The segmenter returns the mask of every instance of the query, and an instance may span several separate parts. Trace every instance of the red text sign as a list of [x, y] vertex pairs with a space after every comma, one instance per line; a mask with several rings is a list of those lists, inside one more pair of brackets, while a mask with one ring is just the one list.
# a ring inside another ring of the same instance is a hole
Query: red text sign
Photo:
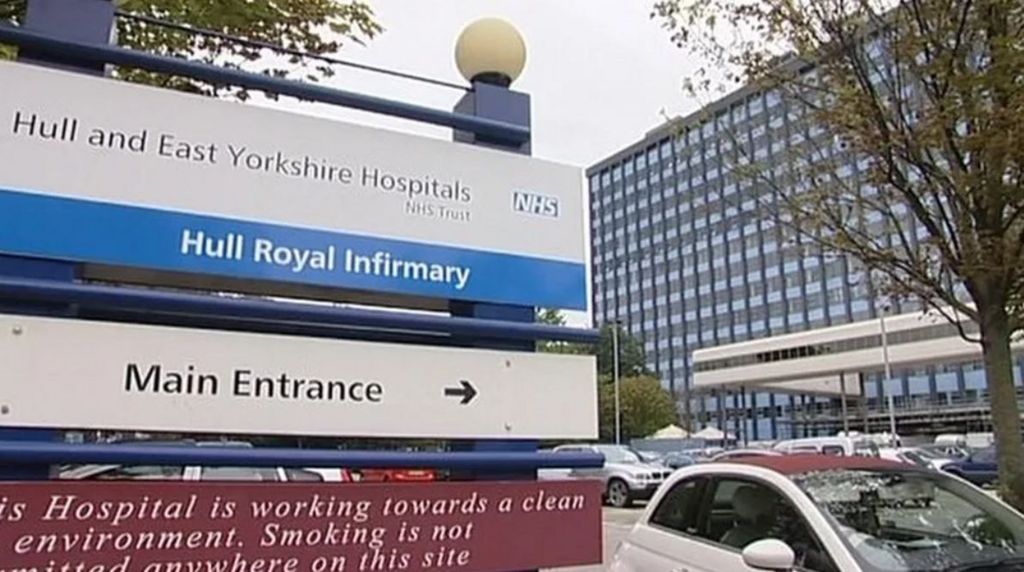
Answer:
[[328, 572], [418, 570], [500, 571], [588, 564], [601, 562], [601, 491], [595, 482], [489, 482], [387, 485], [175, 483], [83, 483], [53, 482], [0, 484], [0, 572]]

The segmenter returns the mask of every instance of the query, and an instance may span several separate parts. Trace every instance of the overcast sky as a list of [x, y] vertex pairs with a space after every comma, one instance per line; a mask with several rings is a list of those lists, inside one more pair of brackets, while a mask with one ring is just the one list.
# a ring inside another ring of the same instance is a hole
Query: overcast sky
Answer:
[[[682, 93], [681, 80], [690, 69], [686, 54], [673, 46], [657, 22], [650, 19], [651, 0], [368, 0], [386, 31], [366, 46], [350, 45], [339, 55], [352, 60], [463, 84], [453, 59], [455, 39], [466, 24], [485, 16], [503, 17], [518, 27], [527, 42], [528, 58], [524, 73], [512, 87], [532, 95], [535, 156], [585, 167], [641, 137], [646, 131], [662, 122], [662, 110], [671, 115], [692, 110], [696, 105]], [[460, 95], [460, 91], [343, 68], [328, 83], [340, 88], [448, 109]], [[365, 113], [312, 104], [282, 103], [273, 105], [352, 121], [445, 138], [451, 137], [446, 130]]]

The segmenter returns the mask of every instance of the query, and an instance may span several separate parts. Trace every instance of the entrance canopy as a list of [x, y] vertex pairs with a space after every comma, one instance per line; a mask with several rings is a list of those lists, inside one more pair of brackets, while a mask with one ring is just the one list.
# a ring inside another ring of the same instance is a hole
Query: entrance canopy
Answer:
[[658, 430], [649, 437], [649, 439], [686, 439], [691, 435], [684, 429], [676, 425], [672, 424]]
[[[881, 318], [694, 351], [694, 387], [699, 390], [754, 388], [782, 393], [816, 394], [826, 396], [861, 396], [861, 389], [856, 377], [857, 373], [883, 371], [885, 364]], [[962, 339], [956, 325], [937, 313], [916, 312], [884, 318], [889, 361], [893, 368], [908, 368], [926, 364], [981, 358], [981, 346]], [[977, 334], [977, 325], [965, 319], [962, 327], [967, 333]]]
[[734, 435], [725, 432], [713, 426], [709, 426], [694, 434], [692, 438], [715, 442], [720, 441], [735, 441], [736, 439]]

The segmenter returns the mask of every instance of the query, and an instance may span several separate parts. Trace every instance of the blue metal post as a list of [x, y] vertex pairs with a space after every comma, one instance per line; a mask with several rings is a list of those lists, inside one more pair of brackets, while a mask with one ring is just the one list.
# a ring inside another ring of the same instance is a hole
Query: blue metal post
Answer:
[[[467, 93], [455, 106], [455, 112], [501, 121], [510, 124], [530, 128], [530, 98], [527, 94], [513, 91], [505, 87], [480, 81], [473, 81], [473, 90]], [[535, 318], [535, 309], [531, 307], [477, 303], [451, 303], [450, 308], [452, 315], [515, 322], [533, 322]], [[483, 452], [514, 452], [521, 453], [537, 451], [538, 443], [534, 440], [491, 440], [456, 443], [456, 449]], [[499, 149], [515, 153], [531, 154], [530, 141], [518, 144], [511, 144], [468, 132], [456, 131], [453, 137], [455, 141]], [[485, 348], [524, 351], [534, 351], [535, 343], [521, 341], [465, 340], [467, 346]], [[490, 478], [535, 479], [537, 473], [532, 470], [511, 472], [493, 473], [486, 474]]]
[[[110, 0], [28, 0], [24, 27], [32, 30], [78, 41], [109, 43], [114, 30], [114, 6]], [[0, 276], [41, 279], [69, 282], [76, 280], [77, 270], [74, 264], [10, 256], [0, 256]], [[100, 76], [104, 73], [104, 65], [79, 61], [72, 57], [54, 58], [38, 54], [29, 49], [22, 49], [19, 53], [20, 61]], [[9, 302], [0, 299], [0, 311], [65, 316], [74, 315], [75, 309], [69, 304]], [[0, 480], [43, 480], [50, 477], [52, 467], [47, 464], [0, 464]], [[60, 438], [59, 429], [31, 429], [5, 427], [0, 429], [0, 439], [7, 441], [51, 442]], [[0, 393], [0, 424], [6, 410]], [[52, 359], [59, 356], [38, 356], [42, 359]], [[12, 332], [0, 332], [0, 335], [16, 335]], [[19, 380], [7, 380], [15, 383]], [[71, 348], [76, 351], [82, 348]]]
[[[115, 8], [113, 0], [28, 0], [24, 29], [35, 31], [66, 40], [98, 44], [111, 43], [115, 34]], [[28, 63], [34, 63], [81, 73], [100, 75], [105, 73], [106, 65], [68, 54], [61, 57], [39, 53], [30, 48], [22, 48], [19, 53], [19, 59]]]

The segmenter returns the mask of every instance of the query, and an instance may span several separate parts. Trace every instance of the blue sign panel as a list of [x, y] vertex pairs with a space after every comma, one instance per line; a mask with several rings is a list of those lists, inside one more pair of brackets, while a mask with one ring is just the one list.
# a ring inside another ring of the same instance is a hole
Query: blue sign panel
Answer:
[[326, 231], [134, 206], [0, 189], [0, 252], [81, 262], [266, 280], [471, 301], [483, 301], [575, 309], [586, 309], [584, 264]]

